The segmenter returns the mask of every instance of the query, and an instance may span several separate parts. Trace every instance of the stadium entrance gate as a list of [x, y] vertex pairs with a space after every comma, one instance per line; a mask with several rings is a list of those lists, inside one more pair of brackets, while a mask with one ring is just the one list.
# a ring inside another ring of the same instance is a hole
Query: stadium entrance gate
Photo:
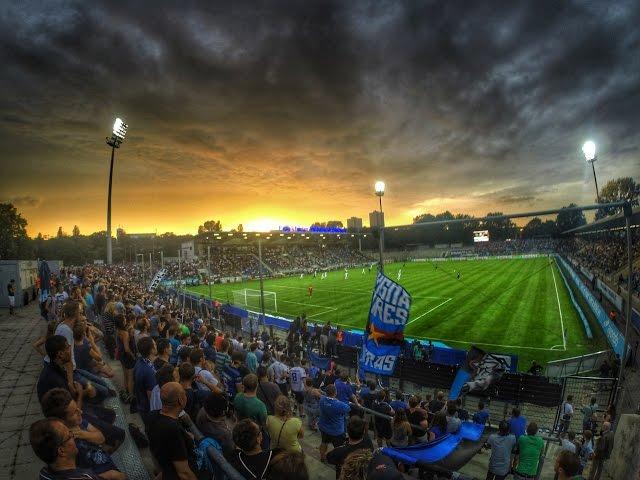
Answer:
[[[579, 408], [583, 405], [588, 405], [592, 397], [595, 397], [598, 405], [598, 422], [601, 427], [601, 419], [603, 414], [609, 405], [614, 405], [617, 383], [617, 379], [613, 378], [590, 377], [580, 376], [569, 376], [564, 378], [562, 397], [564, 403], [571, 394], [573, 399], [572, 403], [574, 410], [574, 414], [571, 423], [573, 429], [581, 429], [582, 415]], [[557, 409], [555, 425], [557, 429], [562, 413], [562, 405]]]

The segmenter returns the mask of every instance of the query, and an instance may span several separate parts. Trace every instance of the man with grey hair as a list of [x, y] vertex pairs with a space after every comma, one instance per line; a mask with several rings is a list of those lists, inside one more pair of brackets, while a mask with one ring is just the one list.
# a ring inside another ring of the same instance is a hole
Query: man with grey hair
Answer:
[[602, 428], [602, 433], [597, 441], [594, 453], [593, 461], [591, 470], [589, 480], [599, 480], [603, 470], [605, 462], [609, 459], [613, 448], [614, 440], [614, 434], [611, 430], [611, 426], [610, 422], [604, 422]]

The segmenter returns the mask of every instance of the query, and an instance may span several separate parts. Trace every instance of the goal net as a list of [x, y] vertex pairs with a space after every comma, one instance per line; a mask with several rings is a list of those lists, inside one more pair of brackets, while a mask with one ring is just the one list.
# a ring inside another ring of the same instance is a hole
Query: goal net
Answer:
[[[248, 307], [253, 309], [260, 310], [260, 290], [249, 289], [233, 290], [233, 298], [234, 304]], [[270, 311], [277, 312], [277, 297], [276, 292], [264, 291], [264, 309]]]

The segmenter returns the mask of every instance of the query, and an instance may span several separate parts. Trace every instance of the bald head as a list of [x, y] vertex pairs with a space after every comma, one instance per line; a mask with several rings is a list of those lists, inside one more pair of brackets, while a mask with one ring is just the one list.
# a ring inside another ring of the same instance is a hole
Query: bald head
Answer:
[[160, 393], [163, 409], [171, 410], [176, 409], [181, 409], [186, 403], [186, 395], [182, 386], [176, 382], [168, 382], [161, 387]]
[[602, 426], [602, 430], [605, 431], [607, 431], [611, 429], [611, 423], [609, 422], [604, 422]]

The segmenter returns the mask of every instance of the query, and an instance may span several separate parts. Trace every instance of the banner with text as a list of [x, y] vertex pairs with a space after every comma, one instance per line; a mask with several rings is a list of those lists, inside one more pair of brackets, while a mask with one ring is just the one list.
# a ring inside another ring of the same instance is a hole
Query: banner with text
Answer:
[[363, 340], [363, 346], [359, 361], [360, 367], [363, 371], [384, 375], [392, 375], [404, 340], [404, 330], [409, 318], [409, 313], [412, 299], [410, 294], [403, 287], [380, 272], [378, 272], [369, 312], [367, 326]]

